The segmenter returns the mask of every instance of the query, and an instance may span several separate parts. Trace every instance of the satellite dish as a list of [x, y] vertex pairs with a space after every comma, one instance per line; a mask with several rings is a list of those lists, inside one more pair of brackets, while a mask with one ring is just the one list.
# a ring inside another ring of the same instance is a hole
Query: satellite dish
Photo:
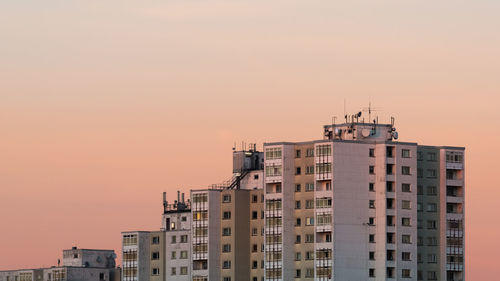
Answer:
[[392, 134], [392, 135], [394, 139], [398, 139], [398, 132], [396, 131], [395, 130]]
[[370, 135], [370, 130], [366, 129], [362, 129], [361, 134], [362, 136], [366, 138], [367, 137]]

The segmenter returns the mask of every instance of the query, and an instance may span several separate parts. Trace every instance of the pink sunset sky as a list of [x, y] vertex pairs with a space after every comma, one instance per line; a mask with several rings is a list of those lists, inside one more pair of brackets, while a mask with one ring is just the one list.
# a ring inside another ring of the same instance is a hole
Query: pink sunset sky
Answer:
[[499, 280], [500, 231], [498, 201], [500, 189], [496, 165], [500, 158], [500, 1], [405, 1], [397, 0], [375, 1], [153, 0], [143, 1], [121, 0], [50, 1], [18, 0], [0, 2], [0, 270], [56, 265], [62, 249], [72, 247], [113, 249], [120, 253], [121, 231], [160, 229], [161, 193], [166, 191], [171, 202], [177, 189], [185, 191], [224, 181], [231, 176], [231, 149], [235, 142], [256, 142], [261, 149], [263, 142], [312, 140], [322, 138], [322, 126], [343, 115], [345, 98], [348, 112], [357, 112], [371, 100], [382, 122], [394, 115], [401, 140], [431, 145], [466, 146], [466, 275], [468, 280]]

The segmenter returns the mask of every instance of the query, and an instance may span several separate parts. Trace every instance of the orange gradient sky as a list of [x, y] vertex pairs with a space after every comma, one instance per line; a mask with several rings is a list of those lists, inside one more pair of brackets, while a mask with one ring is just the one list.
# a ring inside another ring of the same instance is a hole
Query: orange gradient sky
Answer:
[[500, 158], [500, 1], [365, 1], [163, 0], [55, 1], [16, 0], [0, 2], [0, 270], [56, 265], [62, 249], [72, 246], [120, 250], [120, 232], [128, 230], [152, 230], [160, 228], [161, 194], [165, 190], [172, 201], [177, 189], [203, 188], [231, 177], [231, 149], [234, 143], [277, 141], [299, 141], [322, 138], [322, 124], [330, 123], [332, 116], [342, 117], [346, 98], [348, 113], [357, 111], [372, 101], [382, 122], [394, 115], [401, 140], [433, 145], [466, 146], [466, 274], [468, 280], [499, 280], [500, 268], [497, 264], [500, 245], [498, 162]]

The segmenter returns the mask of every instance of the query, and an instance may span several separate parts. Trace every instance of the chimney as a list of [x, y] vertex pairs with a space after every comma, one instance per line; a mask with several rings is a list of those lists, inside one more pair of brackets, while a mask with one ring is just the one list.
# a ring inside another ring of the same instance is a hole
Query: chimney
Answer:
[[185, 195], [186, 194], [182, 193], [182, 204], [186, 203], [185, 202]]
[[177, 202], [180, 203], [180, 191], [177, 191]]

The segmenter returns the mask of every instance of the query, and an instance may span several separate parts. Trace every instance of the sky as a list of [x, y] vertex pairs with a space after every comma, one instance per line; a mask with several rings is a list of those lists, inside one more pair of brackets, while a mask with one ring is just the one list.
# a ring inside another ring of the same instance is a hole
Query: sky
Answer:
[[354, 1], [174, 0], [120, 1], [0, 0], [0, 270], [55, 265], [63, 250], [72, 246], [120, 250], [122, 231], [160, 229], [163, 190], [171, 202], [179, 189], [187, 193], [192, 188], [203, 188], [231, 177], [231, 149], [235, 144], [277, 141], [302, 141], [322, 138], [322, 125], [330, 123], [333, 116], [341, 118], [345, 111], [353, 114], [372, 103], [382, 123], [395, 116], [400, 140], [430, 145], [466, 146], [466, 278], [470, 280], [496, 280], [500, 273], [496, 263], [500, 246], [497, 201], [500, 191], [496, 165], [500, 156], [500, 51], [500, 1], [426, 1], [406, 0]]

